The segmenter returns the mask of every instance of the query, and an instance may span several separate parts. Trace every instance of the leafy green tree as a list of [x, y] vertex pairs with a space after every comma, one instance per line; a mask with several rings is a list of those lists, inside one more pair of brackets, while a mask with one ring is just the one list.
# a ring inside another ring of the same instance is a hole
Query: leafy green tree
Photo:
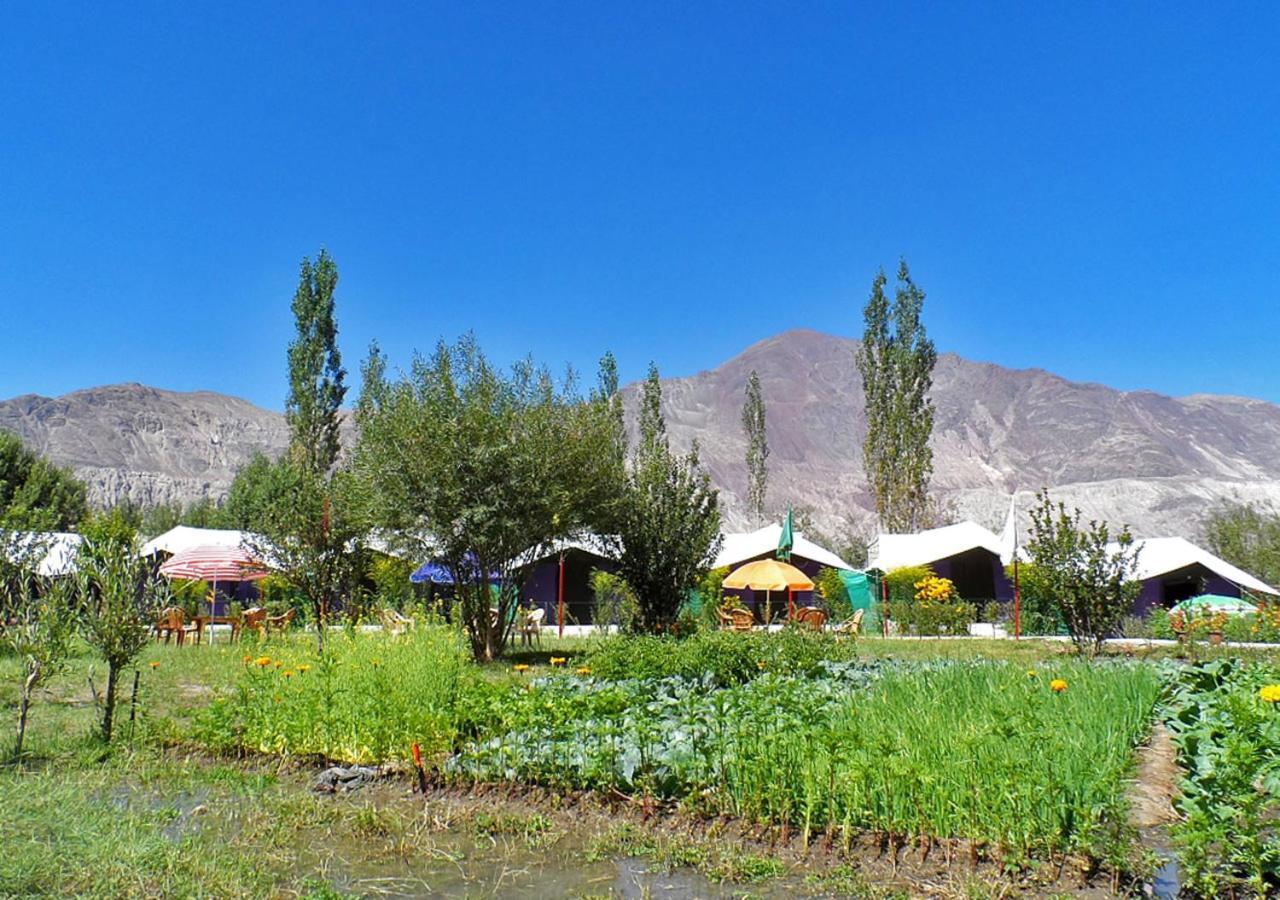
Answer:
[[748, 489], [747, 493], [748, 507], [756, 523], [764, 522], [768, 478], [767, 462], [769, 451], [766, 430], [766, 412], [758, 374], [753, 369], [747, 383], [742, 418], [743, 429], [746, 442], [746, 464], [748, 476]]
[[307, 601], [317, 633], [318, 651], [324, 653], [325, 633], [333, 611], [344, 597], [349, 597], [360, 573], [360, 551], [357, 543], [367, 530], [363, 507], [353, 475], [345, 469], [331, 474], [313, 471], [291, 458], [273, 464], [272, 484], [283, 492], [288, 501], [269, 504], [262, 509], [246, 542], [250, 553], [267, 562], [276, 571], [277, 579]]
[[1124, 617], [1129, 613], [1141, 587], [1136, 578], [1138, 552], [1129, 529], [1125, 527], [1113, 537], [1106, 524], [1092, 521], [1083, 526], [1081, 511], [1068, 512], [1064, 504], [1052, 502], [1047, 491], [1041, 491], [1031, 512], [1031, 532], [1026, 547], [1033, 566], [1037, 589], [1051, 596], [1077, 647], [1092, 658], [1099, 651], [1105, 639], [1117, 633]]
[[1231, 503], [1220, 506], [1211, 513], [1205, 526], [1208, 547], [1213, 553], [1271, 585], [1280, 584], [1280, 517], [1250, 504]]
[[81, 609], [79, 620], [82, 637], [107, 666], [107, 680], [102, 708], [101, 735], [105, 742], [111, 742], [120, 673], [133, 664], [150, 639], [151, 627], [160, 609], [169, 604], [170, 595], [167, 583], [153, 572], [148, 561], [139, 557], [136, 536], [121, 516], [104, 515], [85, 522], [85, 538], [77, 559], [76, 583]]
[[288, 348], [290, 391], [286, 406], [286, 417], [291, 430], [291, 452], [297, 462], [310, 472], [326, 472], [334, 466], [339, 454], [340, 409], [346, 393], [345, 376], [337, 343], [334, 294], [338, 280], [337, 266], [323, 249], [314, 265], [305, 257], [302, 262], [299, 284], [292, 303], [297, 335]]
[[625, 421], [625, 414], [619, 382], [617, 363], [611, 352], [606, 352], [599, 364], [597, 387], [592, 394], [592, 401], [604, 406], [612, 426], [612, 440], [610, 448], [613, 463], [620, 473], [625, 465], [628, 443]]
[[75, 619], [74, 595], [68, 579], [53, 581], [40, 579], [33, 569], [28, 568], [23, 578], [0, 584], [0, 590], [8, 594], [1, 606], [9, 612], [0, 631], [0, 646], [14, 655], [19, 663], [18, 719], [13, 755], [14, 760], [21, 760], [30, 708], [38, 687], [63, 669], [69, 654]]
[[87, 512], [86, 487], [67, 469], [56, 466], [25, 446], [19, 437], [0, 430], [0, 527], [28, 531], [72, 531]]
[[490, 364], [472, 336], [467, 336], [452, 347], [441, 342], [430, 359], [417, 358], [408, 376], [389, 382], [384, 361], [372, 359], [364, 365], [365, 379], [357, 412], [360, 438], [355, 461], [376, 525], [401, 535], [419, 559], [439, 558], [455, 578], [456, 612], [462, 617], [476, 659], [489, 660], [501, 655], [509, 634], [527, 561], [549, 552], [555, 541], [595, 525], [616, 496], [611, 447], [615, 436], [607, 405], [583, 401], [573, 390], [571, 380], [558, 386], [547, 371], [525, 360], [506, 373]]
[[291, 505], [294, 501], [293, 492], [298, 474], [298, 466], [287, 457], [275, 461], [261, 452], [254, 454], [250, 461], [238, 469], [218, 518], [224, 527], [249, 531], [259, 529], [261, 523], [281, 508]]
[[626, 474], [614, 540], [619, 556], [619, 573], [635, 591], [639, 607], [638, 629], [653, 633], [671, 629], [688, 591], [697, 587], [714, 559], [721, 542], [718, 494], [699, 462], [696, 443], [687, 455], [676, 455], [669, 446], [661, 411], [661, 388], [656, 366], [651, 365], [641, 401], [641, 441], [634, 454], [630, 471]]
[[883, 270], [876, 275], [864, 313], [865, 333], [855, 359], [863, 381], [868, 433], [863, 445], [864, 469], [874, 495], [881, 528], [891, 532], [911, 532], [930, 526], [929, 484], [932, 473], [932, 451], [929, 444], [935, 411], [929, 395], [937, 353], [920, 320], [925, 294], [912, 280], [905, 259], [900, 262], [894, 301], [890, 304], [884, 290], [887, 280]]

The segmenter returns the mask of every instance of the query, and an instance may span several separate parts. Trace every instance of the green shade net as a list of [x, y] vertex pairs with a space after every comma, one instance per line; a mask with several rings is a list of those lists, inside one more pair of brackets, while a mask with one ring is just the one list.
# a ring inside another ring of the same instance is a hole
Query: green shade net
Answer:
[[875, 583], [865, 572], [842, 569], [838, 569], [838, 573], [845, 586], [853, 611], [864, 609], [863, 630], [873, 625], [878, 626], [880, 619], [880, 613], [873, 590]]

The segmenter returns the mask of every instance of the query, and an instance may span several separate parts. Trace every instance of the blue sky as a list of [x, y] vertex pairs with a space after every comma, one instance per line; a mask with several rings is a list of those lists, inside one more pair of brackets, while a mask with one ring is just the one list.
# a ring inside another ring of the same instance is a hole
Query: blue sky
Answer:
[[498, 360], [525, 355], [592, 373], [599, 354], [612, 348], [627, 379], [640, 376], [651, 358], [670, 376], [711, 368], [760, 338], [798, 326], [854, 336], [873, 271], [905, 254], [929, 296], [925, 319], [941, 351], [1125, 387], [1280, 398], [1274, 343], [1280, 328], [1280, 10], [1268, 4], [545, 4], [308, 4], [30, 4], [6, 7], [0, 54], [0, 397], [132, 380], [177, 389], [214, 388], [282, 408], [292, 292], [300, 258], [326, 246], [338, 261], [340, 342], [352, 372], [374, 337], [397, 363], [471, 328]]

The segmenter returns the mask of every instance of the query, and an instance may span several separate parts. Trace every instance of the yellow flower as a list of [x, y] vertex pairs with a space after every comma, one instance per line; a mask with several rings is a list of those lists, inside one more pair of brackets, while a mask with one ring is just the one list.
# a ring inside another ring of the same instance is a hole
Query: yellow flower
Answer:
[[1280, 702], [1280, 684], [1270, 684], [1262, 687], [1259, 691], [1259, 697], [1265, 702], [1273, 704]]
[[275, 667], [279, 669], [283, 667], [283, 661], [279, 660], [278, 660], [276, 661], [275, 662]]
[[291, 678], [294, 674], [294, 670], [284, 670], [282, 673], [283, 677], [287, 678]]
[[1027, 670], [1027, 676], [1033, 679], [1037, 677], [1037, 673], [1033, 670]]
[[1053, 691], [1057, 693], [1061, 693], [1067, 690], [1068, 684], [1066, 680], [1060, 678], [1054, 679], [1050, 682], [1050, 686]]
[[566, 657], [551, 657], [549, 661], [552, 666], [561, 666], [565, 665], [566, 661]]
[[575, 670], [576, 674], [582, 676], [587, 676], [591, 675], [591, 669], [586, 666], [582, 666]]
[[522, 673], [526, 671], [530, 668], [528, 664], [515, 664], [512, 669], [518, 673]]
[[302, 664], [298, 666], [298, 671], [304, 674], [310, 670], [311, 666], [308, 664]]
[[252, 656], [247, 654], [243, 656], [243, 663], [247, 664], [252, 661]]
[[760, 670], [764, 670], [766, 667], [766, 663], [762, 660], [757, 662], [757, 665]]
[[269, 656], [261, 656], [255, 660], [255, 664], [260, 667], [264, 668], [270, 665], [272, 661]]
[[377, 668], [380, 664], [380, 659], [376, 658], [375, 658], [371, 660], [371, 665]]
[[152, 661], [150, 664], [150, 668], [154, 670], [158, 668], [162, 664], [158, 661]]

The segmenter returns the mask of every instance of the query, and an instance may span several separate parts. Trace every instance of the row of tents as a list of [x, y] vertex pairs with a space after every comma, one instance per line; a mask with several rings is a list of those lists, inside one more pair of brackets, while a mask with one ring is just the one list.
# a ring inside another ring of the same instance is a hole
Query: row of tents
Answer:
[[[1012, 601], [1013, 585], [1005, 570], [1020, 551], [1012, 516], [1000, 536], [971, 520], [912, 534], [881, 534], [868, 548], [867, 570], [891, 571], [902, 567], [929, 566], [937, 575], [950, 579], [966, 600]], [[1141, 615], [1205, 593], [1238, 598], [1280, 596], [1279, 592], [1257, 578], [1181, 537], [1138, 539], [1138, 578], [1143, 585], [1134, 612]], [[553, 544], [520, 560], [527, 573], [520, 600], [545, 609], [547, 620], [591, 625], [594, 604], [590, 577], [595, 570], [614, 571], [618, 565], [608, 544], [595, 535], [587, 534]], [[788, 561], [812, 581], [823, 568], [835, 569], [844, 579], [855, 608], [872, 602], [864, 575], [836, 553], [790, 528], [788, 523], [774, 523], [752, 531], [724, 534], [713, 568], [733, 570], [749, 562], [776, 557], [782, 544], [788, 545]], [[212, 548], [233, 552], [247, 546], [253, 536], [241, 531], [177, 526], [143, 545], [141, 553], [163, 563], [178, 556]], [[45, 536], [46, 552], [38, 567], [41, 575], [54, 578], [72, 571], [81, 536], [60, 532]], [[262, 576], [259, 570], [239, 579], [228, 579], [218, 586], [220, 599], [250, 602], [258, 596], [251, 581]], [[427, 560], [412, 575], [416, 583], [448, 584], [449, 572], [437, 561]], [[748, 588], [736, 591], [747, 607], [762, 613], [766, 593]], [[373, 541], [376, 551], [396, 555], [387, 543]], [[801, 591], [792, 599], [801, 606], [813, 601]]]

